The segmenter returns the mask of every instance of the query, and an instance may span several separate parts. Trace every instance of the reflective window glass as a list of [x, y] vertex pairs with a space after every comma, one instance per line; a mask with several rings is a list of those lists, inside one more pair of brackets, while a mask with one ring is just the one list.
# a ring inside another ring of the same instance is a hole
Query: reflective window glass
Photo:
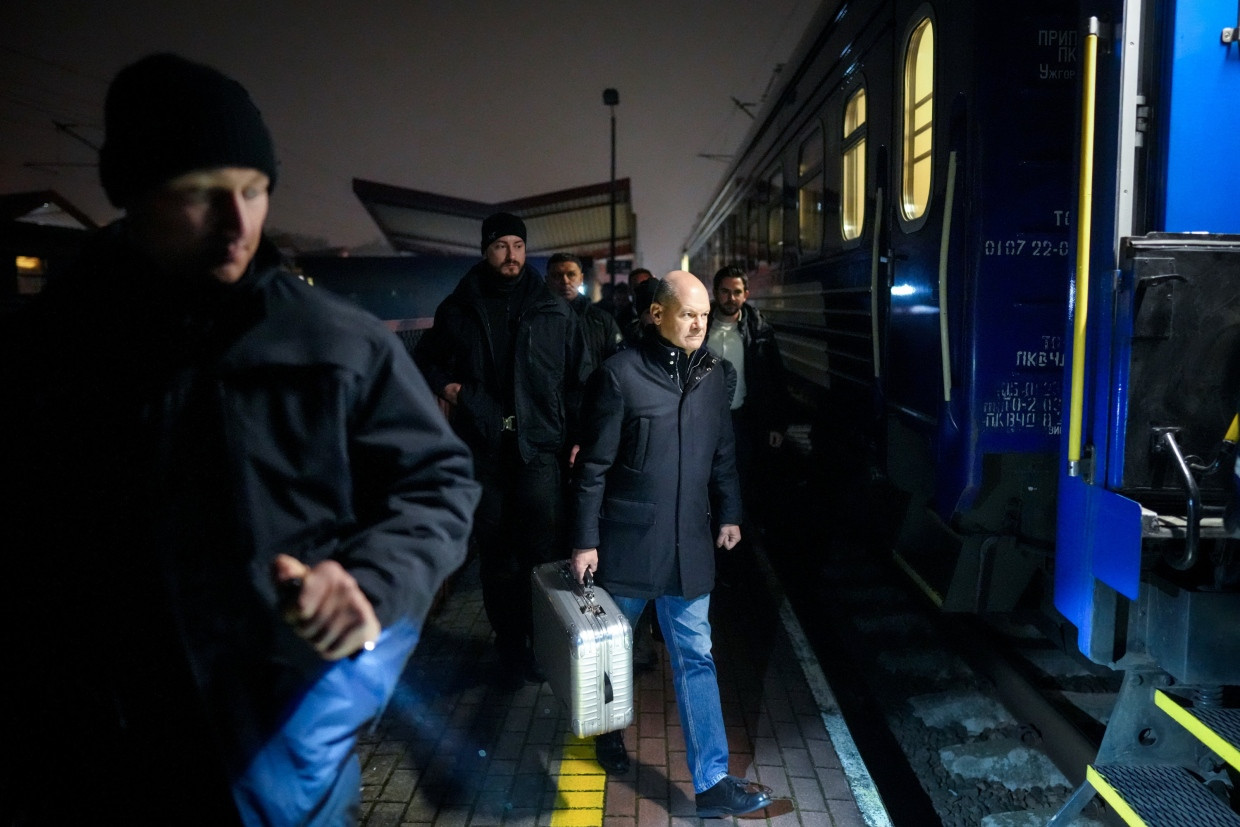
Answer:
[[823, 181], [823, 137], [821, 129], [815, 129], [811, 136], [802, 143], [798, 158], [798, 217], [800, 250], [803, 255], [815, 255], [821, 250], [824, 188]]
[[768, 256], [771, 262], [782, 262], [783, 234], [783, 181], [781, 173], [776, 172], [771, 175], [768, 190], [768, 205], [769, 205], [767, 230]]
[[861, 236], [865, 215], [865, 204], [866, 96], [864, 86], [849, 97], [845, 105], [843, 141], [841, 209], [842, 237], [848, 241]]
[[925, 18], [914, 30], [908, 44], [904, 64], [902, 183], [902, 211], [906, 219], [915, 219], [923, 215], [929, 202], [933, 130], [934, 34], [931, 19]]

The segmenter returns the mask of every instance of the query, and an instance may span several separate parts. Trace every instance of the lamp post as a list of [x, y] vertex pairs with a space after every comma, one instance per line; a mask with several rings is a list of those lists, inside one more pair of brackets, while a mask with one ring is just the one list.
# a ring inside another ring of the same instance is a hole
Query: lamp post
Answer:
[[608, 264], [609, 281], [614, 285], [615, 281], [616, 235], [616, 132], [615, 107], [619, 102], [618, 91], [612, 87], [603, 91], [603, 103], [610, 108], [611, 150], [610, 175], [610, 250]]

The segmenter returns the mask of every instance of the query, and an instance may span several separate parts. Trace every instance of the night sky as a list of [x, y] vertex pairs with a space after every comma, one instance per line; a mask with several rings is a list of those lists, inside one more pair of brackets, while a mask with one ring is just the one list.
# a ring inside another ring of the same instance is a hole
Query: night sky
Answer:
[[350, 3], [301, 0], [297, 2], [18, 0], [1, 8], [0, 193], [55, 189], [101, 224], [116, 216], [99, 187], [92, 149], [52, 125], [62, 121], [95, 146], [102, 142], [102, 104], [107, 84], [118, 68], [151, 51], [171, 50], [221, 68], [247, 86], [273, 131], [282, 168], [268, 227], [298, 236], [303, 245], [373, 249], [381, 235], [350, 189], [355, 177], [488, 203], [609, 180], [610, 120], [601, 91], [617, 88], [617, 178], [630, 177], [639, 235], [639, 263], [661, 273], [678, 265], [681, 245], [727, 167], [700, 154], [728, 156], [737, 149], [752, 122], [731, 100], [760, 102], [776, 66], [788, 59], [817, 7], [815, 0], [672, 0], [629, 2], [419, 2], [415, 0]]

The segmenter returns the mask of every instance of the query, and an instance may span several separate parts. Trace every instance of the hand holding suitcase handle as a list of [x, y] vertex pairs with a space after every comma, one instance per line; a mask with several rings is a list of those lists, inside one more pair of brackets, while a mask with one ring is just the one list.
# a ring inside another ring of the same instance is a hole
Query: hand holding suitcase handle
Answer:
[[584, 583], [584, 578], [587, 573], [591, 574], [598, 569], [598, 548], [574, 548], [568, 563], [571, 578], [580, 583]]
[[593, 574], [591, 569], [587, 568], [584, 573], [583, 583], [576, 583], [573, 576], [573, 567], [571, 561], [567, 561], [563, 569], [563, 574], [572, 586], [574, 592], [580, 596], [586, 603], [580, 608], [583, 614], [589, 613], [598, 616], [606, 614], [605, 609], [596, 601], [593, 589]]

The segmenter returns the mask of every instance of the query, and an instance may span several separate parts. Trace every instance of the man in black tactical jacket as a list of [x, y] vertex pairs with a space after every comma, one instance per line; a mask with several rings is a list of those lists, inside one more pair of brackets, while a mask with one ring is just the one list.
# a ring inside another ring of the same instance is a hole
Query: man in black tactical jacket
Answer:
[[563, 507], [560, 456], [573, 448], [581, 392], [592, 366], [577, 315], [562, 299], [548, 291], [541, 275], [526, 263], [526, 226], [519, 216], [498, 212], [483, 221], [481, 244], [483, 259], [470, 269], [436, 311], [434, 323], [415, 348], [415, 359], [445, 406], [455, 429], [473, 451], [477, 477], [484, 489], [476, 516], [474, 537], [480, 558], [484, 604], [501, 661], [500, 685], [514, 689], [522, 680], [541, 681], [531, 648], [530, 569], [556, 557]]
[[580, 257], [567, 253], [556, 253], [548, 260], [546, 281], [552, 292], [563, 297], [577, 313], [582, 325], [588, 348], [593, 362], [596, 367], [615, 352], [623, 342], [623, 337], [615, 317], [593, 304], [581, 290], [584, 278]]
[[[0, 816], [6, 824], [344, 824], [355, 821], [361, 801], [355, 733], [387, 703], [439, 586], [463, 561], [477, 493], [466, 448], [444, 423], [428, 387], [398, 341], [374, 318], [287, 272], [263, 229], [277, 172], [273, 143], [259, 112], [242, 85], [211, 68], [163, 53], [123, 68], [109, 87], [99, 168], [105, 191], [126, 216], [92, 237], [82, 260], [4, 327], [0, 347], [0, 472], [4, 477], [3, 549], [8, 704], [2, 737], [9, 764]], [[82, 769], [68, 785], [52, 768], [66, 764]]]

